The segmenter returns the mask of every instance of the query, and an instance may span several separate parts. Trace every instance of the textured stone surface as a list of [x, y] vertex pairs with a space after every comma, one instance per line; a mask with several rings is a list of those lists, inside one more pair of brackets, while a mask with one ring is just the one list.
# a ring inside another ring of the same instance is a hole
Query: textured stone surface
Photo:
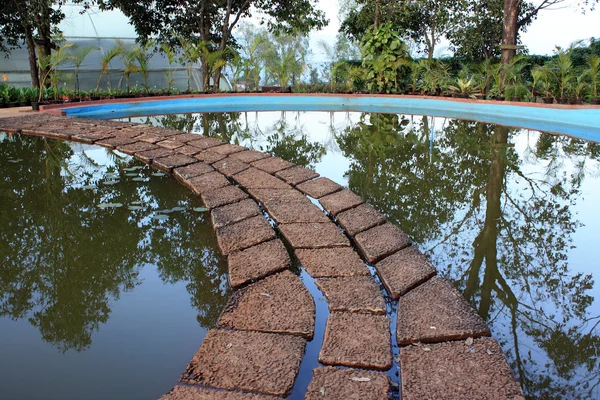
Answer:
[[146, 151], [139, 152], [135, 153], [135, 157], [147, 163], [149, 163], [155, 158], [161, 157], [169, 155], [174, 154], [172, 151], [164, 148], [157, 148], [157, 149]]
[[183, 146], [184, 144], [181, 142], [175, 140], [167, 139], [166, 140], [160, 141], [156, 143], [158, 146], [172, 150], [174, 150]]
[[246, 193], [236, 186], [229, 185], [216, 189], [207, 191], [202, 193], [201, 197], [203, 201], [207, 208], [211, 209], [229, 204], [236, 203], [249, 197]]
[[[104, 132], [91, 132], [77, 133], [70, 135], [70, 140], [77, 142], [88, 143], [94, 143], [97, 141], [105, 140], [107, 139], [117, 137], [114, 133], [110, 131]], [[62, 134], [53, 133], [47, 136], [52, 137], [63, 136]]]
[[257, 282], [235, 292], [229, 301], [218, 323], [219, 327], [224, 328], [296, 335], [311, 339], [314, 333], [315, 317], [315, 306], [313, 298], [298, 277], [289, 271], [284, 271], [275, 275], [267, 277]]
[[409, 246], [411, 242], [408, 236], [397, 227], [387, 222], [386, 224], [375, 227], [360, 233], [355, 236], [355, 240], [359, 249], [365, 258], [371, 263], [376, 262], [404, 248]]
[[197, 162], [197, 159], [181, 154], [168, 155], [170, 156], [160, 157], [154, 158], [152, 161], [152, 165], [162, 170], [167, 172], [171, 172], [175, 168], [182, 167]]
[[211, 148], [212, 151], [216, 152], [221, 154], [228, 155], [235, 153], [240, 152], [247, 150], [247, 148], [242, 146], [231, 144], [225, 144]]
[[205, 150], [201, 152], [194, 155], [195, 158], [201, 161], [211, 164], [227, 157], [226, 155], [209, 150]]
[[249, 248], [238, 252], [231, 253], [228, 258], [230, 285], [234, 288], [254, 280], [256, 280], [286, 269], [290, 267], [291, 263], [288, 253], [284, 245], [278, 238]]
[[344, 190], [333, 193], [318, 199], [323, 208], [333, 215], [336, 215], [343, 211], [353, 208], [363, 203], [362, 199], [351, 191], [350, 190], [344, 189]]
[[135, 143], [137, 140], [132, 138], [122, 137], [114, 137], [106, 139], [97, 141], [96, 140], [95, 144], [112, 149], [114, 149], [118, 146]]
[[244, 200], [231, 204], [216, 208], [211, 211], [211, 215], [213, 226], [215, 229], [238, 222], [251, 217], [262, 214], [262, 212], [254, 200], [250, 199], [244, 199]]
[[248, 189], [248, 191], [252, 197], [264, 204], [269, 201], [276, 201], [299, 202], [303, 202], [308, 204], [312, 204], [310, 200], [305, 196], [299, 192], [291, 188], [286, 189]]
[[159, 148], [159, 147], [150, 143], [144, 142], [138, 142], [134, 143], [120, 146], [116, 146], [118, 150], [126, 154], [133, 155], [138, 152], [153, 150]]
[[165, 137], [160, 135], [147, 133], [144, 133], [136, 137], [137, 140], [153, 144], [165, 139]]
[[216, 171], [197, 176], [189, 179], [190, 188], [196, 193], [199, 194], [223, 187], [231, 185], [230, 181], [224, 176], [220, 173]]
[[329, 222], [327, 223], [304, 223], [282, 224], [278, 226], [283, 235], [294, 248], [319, 248], [332, 247], [351, 246], [348, 240], [335, 224]]
[[264, 153], [259, 152], [254, 150], [248, 150], [240, 152], [232, 154], [231, 153], [231, 157], [239, 160], [246, 163], [250, 163], [255, 161], [269, 157], [269, 155]]
[[386, 370], [392, 366], [392, 360], [389, 325], [389, 320], [386, 316], [366, 314], [338, 312], [332, 312], [328, 319], [322, 348], [319, 357], [319, 362], [328, 365], [337, 365], [369, 369]]
[[254, 168], [250, 168], [233, 176], [233, 179], [241, 185], [249, 189], [258, 189], [262, 188], [275, 189], [290, 189], [290, 186], [281, 180], [266, 172]]
[[288, 183], [294, 186], [319, 176], [319, 174], [309, 169], [300, 166], [296, 166], [277, 172], [276, 176], [282, 179]]
[[177, 152], [185, 155], [192, 156], [193, 156], [201, 151], [200, 149], [194, 146], [189, 145], [185, 145], [174, 150]]
[[389, 383], [389, 379], [386, 374], [379, 372], [364, 371], [353, 369], [343, 369], [332, 367], [318, 367], [313, 370], [313, 377], [306, 394], [305, 400], [346, 400], [350, 399], [357, 400], [388, 400]]
[[249, 168], [249, 164], [243, 162], [234, 158], [227, 157], [223, 159], [216, 162], [212, 164], [214, 168], [223, 174], [229, 176], [236, 174]]
[[194, 146], [203, 150], [214, 147], [225, 144], [224, 143], [224, 142], [216, 138], [208, 137], [204, 137], [200, 135], [198, 135], [198, 139], [186, 142], [189, 146], [190, 145]]
[[369, 205], [365, 204], [362, 204], [349, 210], [342, 212], [337, 216], [337, 222], [352, 236], [371, 228], [382, 224], [386, 222], [386, 218]]
[[180, 133], [180, 134], [170, 137], [171, 140], [174, 140], [183, 143], [187, 143], [189, 142], [198, 140], [202, 138], [203, 137], [199, 134], [187, 133]]
[[488, 338], [474, 339], [473, 345], [467, 345], [465, 341], [450, 342], [417, 346], [411, 346], [401, 349], [400, 357], [402, 374], [402, 400], [436, 399], [459, 400], [524, 400], [520, 385], [515, 379], [500, 347], [494, 339]]
[[436, 276], [419, 286], [400, 298], [398, 305], [399, 312], [397, 322], [397, 344], [404, 345], [417, 342], [437, 342], [464, 339], [471, 337], [490, 336], [490, 331], [484, 321], [466, 301], [460, 292], [456, 289], [445, 279]]
[[330, 222], [329, 218], [324, 214], [320, 208], [309, 202], [292, 202], [284, 200], [272, 200], [264, 203], [264, 206], [273, 219], [279, 224], [287, 223], [306, 222]]
[[227, 255], [235, 251], [241, 250], [275, 238], [275, 233], [272, 227], [263, 216], [257, 216], [216, 230], [218, 243], [223, 255]]
[[273, 174], [281, 170], [295, 166], [290, 162], [286, 161], [276, 157], [269, 157], [251, 163], [253, 166], [270, 174]]
[[316, 282], [318, 286], [325, 295], [328, 301], [330, 311], [340, 311], [369, 313], [382, 315], [386, 313], [386, 304], [379, 287], [371, 276], [360, 276], [356, 277], [347, 277], [325, 278], [317, 279]]
[[188, 182], [192, 178], [214, 171], [214, 169], [209, 165], [205, 163], [201, 162], [196, 162], [187, 166], [176, 168], [173, 171], [174, 176], [180, 181], [184, 183], [187, 187], [192, 185]]
[[193, 357], [181, 379], [185, 382], [230, 390], [237, 389], [282, 396], [290, 393], [304, 353], [306, 342], [303, 338], [297, 336], [244, 331], [233, 331], [217, 329], [212, 329], [208, 333], [198, 351]]
[[411, 246], [397, 252], [375, 264], [376, 269], [391, 297], [396, 300], [410, 290], [429, 279], [436, 274], [436, 269], [420, 251], [415, 246]]
[[206, 388], [187, 386], [176, 386], [169, 392], [161, 397], [159, 400], [282, 400], [281, 397], [243, 392], [236, 391], [214, 390]]
[[370, 276], [370, 272], [358, 255], [352, 248], [347, 248], [342, 247], [338, 248], [308, 249], [297, 249], [295, 253], [301, 263], [312, 277], [316, 278], [327, 277], [350, 276]]

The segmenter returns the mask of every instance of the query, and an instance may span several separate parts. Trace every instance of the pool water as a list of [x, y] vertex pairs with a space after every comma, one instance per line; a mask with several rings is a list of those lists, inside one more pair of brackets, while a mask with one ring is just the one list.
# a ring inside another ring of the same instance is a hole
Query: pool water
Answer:
[[0, 132], [0, 358], [0, 398], [8, 399], [157, 399], [173, 387], [210, 327], [214, 325], [229, 296], [226, 261], [219, 253], [208, 213], [196, 209], [202, 206], [201, 201], [173, 179], [127, 156], [98, 147], [3, 133]]
[[567, 137], [471, 121], [408, 115], [340, 112], [238, 112], [137, 117], [131, 120], [196, 132], [248, 146], [314, 169], [320, 174], [348, 187], [402, 228], [430, 258], [439, 271], [453, 282], [491, 327], [493, 335], [501, 344], [512, 368], [530, 399], [600, 399], [600, 297], [598, 264], [595, 246], [600, 233], [600, 144]]

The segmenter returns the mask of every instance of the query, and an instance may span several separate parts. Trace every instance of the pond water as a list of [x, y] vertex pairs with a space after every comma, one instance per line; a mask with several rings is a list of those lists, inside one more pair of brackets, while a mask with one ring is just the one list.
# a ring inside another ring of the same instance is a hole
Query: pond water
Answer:
[[252, 112], [173, 115], [131, 118], [136, 121], [202, 133], [267, 152], [298, 164], [313, 168], [320, 174], [348, 187], [401, 227], [430, 258], [441, 274], [449, 278], [488, 323], [502, 346], [529, 399], [600, 399], [600, 275], [595, 247], [600, 231], [600, 144], [566, 137], [476, 122], [419, 116], [364, 113], [284, 112]]
[[228, 297], [226, 260], [220, 256], [208, 214], [195, 209], [202, 206], [200, 200], [170, 177], [155, 171], [131, 158], [97, 147], [0, 133], [0, 361], [0, 398], [8, 399], [156, 399], [172, 388], [209, 328], [214, 325]]

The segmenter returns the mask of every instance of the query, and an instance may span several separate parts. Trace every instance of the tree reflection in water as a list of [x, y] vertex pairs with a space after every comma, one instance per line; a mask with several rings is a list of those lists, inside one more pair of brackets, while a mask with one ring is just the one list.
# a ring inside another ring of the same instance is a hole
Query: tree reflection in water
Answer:
[[[187, 191], [167, 177], [152, 177], [148, 168], [141, 174], [150, 178], [143, 182], [135, 182], [123, 177], [123, 169], [140, 164], [129, 157], [121, 158], [109, 152], [114, 162], [106, 169], [96, 165], [79, 146], [57, 141], [21, 136], [8, 137], [0, 132], [0, 201], [2, 205], [0, 216], [0, 318], [26, 319], [39, 330], [44, 340], [63, 352], [68, 350], [83, 351], [91, 346], [93, 333], [109, 320], [112, 302], [141, 283], [138, 275], [147, 263], [156, 265], [163, 281], [170, 283], [185, 281], [193, 305], [198, 311], [198, 324], [207, 328], [214, 324], [227, 298], [226, 264], [219, 254], [208, 216], [190, 211], [200, 203]], [[165, 221], [157, 222], [150, 217], [152, 211], [177, 206], [186, 207], [184, 211]], [[146, 206], [139, 210], [130, 210], [126, 207], [98, 210], [97, 204], [117, 202], [127, 205], [141, 200]], [[109, 176], [119, 172], [122, 178], [115, 184], [101, 183], [118, 180]], [[97, 185], [98, 189], [86, 188], [91, 184]]]
[[593, 143], [545, 134], [534, 134], [535, 143], [523, 152], [518, 152], [510, 139], [518, 133], [503, 127], [467, 121], [445, 121], [442, 127], [436, 126], [433, 153], [430, 146], [431, 121], [427, 117], [410, 119], [395, 115], [363, 114], [359, 122], [339, 133], [338, 142], [343, 154], [352, 162], [347, 174], [350, 188], [401, 226], [431, 257], [443, 274], [450, 278], [490, 325], [494, 336], [499, 339], [519, 380], [530, 398], [547, 398], [584, 399], [598, 397], [600, 381], [600, 345], [599, 310], [592, 307], [594, 283], [591, 276], [570, 271], [568, 253], [574, 246], [572, 235], [580, 225], [570, 210], [582, 197], [581, 186], [587, 172], [598, 169], [599, 146]]

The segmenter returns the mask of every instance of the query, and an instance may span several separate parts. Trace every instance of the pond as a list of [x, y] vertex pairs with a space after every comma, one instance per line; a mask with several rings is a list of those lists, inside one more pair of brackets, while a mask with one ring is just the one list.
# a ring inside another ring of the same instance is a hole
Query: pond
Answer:
[[173, 387], [210, 327], [214, 325], [229, 296], [226, 260], [220, 255], [208, 213], [201, 209], [201, 201], [173, 179], [131, 158], [97, 147], [4, 133], [0, 132], [0, 205], [0, 366], [0, 397], [8, 399], [157, 399]]
[[237, 112], [136, 117], [131, 120], [201, 133], [248, 146], [314, 169], [320, 174], [348, 187], [402, 228], [429, 257], [442, 274], [453, 282], [491, 327], [493, 335], [501, 344], [512, 368], [530, 399], [581, 399], [600, 398], [600, 298], [598, 265], [594, 248], [600, 233], [600, 145], [592, 142], [538, 132], [470, 121], [409, 115], [343, 112]]

